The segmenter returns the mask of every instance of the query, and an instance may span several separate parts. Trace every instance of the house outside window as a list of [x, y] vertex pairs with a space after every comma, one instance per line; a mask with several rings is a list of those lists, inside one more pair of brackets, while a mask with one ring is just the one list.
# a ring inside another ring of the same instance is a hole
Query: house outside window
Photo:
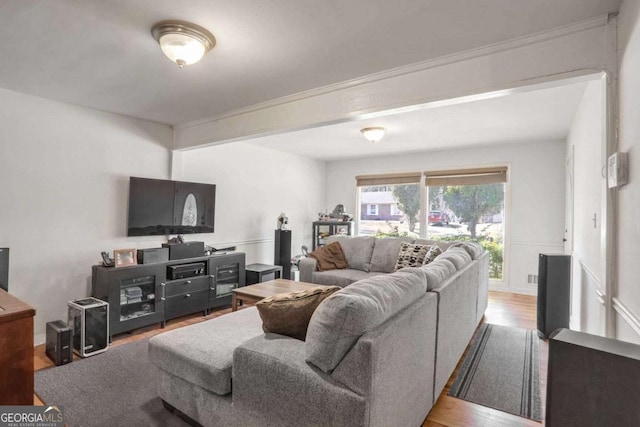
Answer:
[[378, 215], [379, 210], [379, 206], [376, 204], [368, 204], [367, 207], [367, 215], [374, 216]]

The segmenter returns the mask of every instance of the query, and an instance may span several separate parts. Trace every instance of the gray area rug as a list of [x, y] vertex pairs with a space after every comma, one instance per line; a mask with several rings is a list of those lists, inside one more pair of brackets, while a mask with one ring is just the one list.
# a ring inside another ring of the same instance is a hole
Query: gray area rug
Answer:
[[535, 331], [489, 324], [482, 324], [474, 338], [460, 370], [448, 394], [455, 397], [485, 406], [531, 419], [541, 421], [540, 371], [539, 350], [539, 339]]
[[147, 349], [148, 339], [138, 341], [110, 348], [105, 352], [85, 359], [75, 361], [69, 364], [38, 371], [35, 374], [35, 392], [48, 405], [62, 406], [66, 424], [71, 427], [116, 426], [154, 426], [183, 427], [189, 425], [166, 410], [156, 392], [157, 368], [149, 362]]

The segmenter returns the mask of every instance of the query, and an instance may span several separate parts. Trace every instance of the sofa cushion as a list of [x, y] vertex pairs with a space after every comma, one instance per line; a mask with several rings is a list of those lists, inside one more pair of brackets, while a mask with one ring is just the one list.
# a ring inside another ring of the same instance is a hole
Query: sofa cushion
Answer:
[[324, 285], [345, 287], [353, 283], [363, 279], [385, 274], [381, 272], [365, 272], [360, 270], [348, 269], [342, 270], [332, 270], [324, 272], [312, 272], [312, 283]]
[[455, 266], [458, 271], [470, 262], [471, 262], [471, 258], [467, 252], [462, 248], [451, 248], [439, 256], [439, 259], [443, 259], [450, 260]]
[[354, 237], [334, 235], [335, 236], [330, 236], [325, 240], [329, 243], [336, 241], [340, 242], [343, 251], [348, 264], [349, 264], [349, 268], [368, 272], [370, 271], [371, 259], [375, 241], [375, 237]]
[[430, 291], [433, 289], [437, 288], [449, 278], [452, 274], [447, 266], [443, 263], [437, 263], [433, 262], [422, 267], [422, 268], [426, 275], [427, 279], [427, 290]]
[[443, 259], [441, 254], [430, 264], [442, 265], [446, 267], [451, 275], [453, 275], [457, 270], [456, 266], [454, 264], [451, 260], [444, 258]]
[[376, 238], [372, 254], [370, 271], [377, 272], [392, 273], [395, 269], [396, 262], [403, 242], [411, 243], [414, 239], [407, 237], [401, 237], [397, 238]]
[[336, 286], [328, 287], [315, 287], [307, 289], [303, 291], [278, 294], [264, 299], [256, 303], [256, 307], [263, 322], [262, 327], [264, 331], [288, 336], [305, 341], [308, 324], [313, 313], [319, 304], [330, 295], [341, 288]]
[[345, 269], [349, 267], [339, 242], [333, 242], [317, 249], [309, 254], [309, 257], [316, 259], [317, 263], [316, 264], [318, 271], [322, 271], [338, 269]]
[[365, 333], [374, 329], [415, 301], [426, 292], [427, 285], [426, 274], [421, 268], [406, 268], [394, 273], [381, 275], [357, 282], [330, 296], [316, 309], [310, 321], [305, 344], [306, 361], [310, 362], [325, 372], [332, 372], [359, 338]]
[[231, 393], [232, 362], [234, 349], [247, 340], [263, 334], [262, 322], [255, 307], [249, 307], [211, 320], [162, 333], [151, 338], [149, 342], [149, 356], [151, 361], [160, 368], [180, 378], [219, 395]]
[[456, 242], [448, 241], [437, 240], [427, 239], [417, 239], [412, 242], [418, 244], [434, 245], [434, 244], [440, 247], [440, 249], [444, 252]]
[[425, 257], [431, 246], [403, 242], [401, 245], [399, 254], [397, 255], [397, 259], [394, 270], [396, 271], [408, 267], [421, 267], [424, 263]]
[[431, 245], [424, 259], [423, 265], [429, 264], [435, 260], [435, 258], [442, 254], [442, 251], [440, 247], [436, 245]]
[[485, 251], [481, 244], [473, 241], [460, 241], [454, 243], [451, 247], [460, 247], [466, 250], [473, 260], [477, 259]]

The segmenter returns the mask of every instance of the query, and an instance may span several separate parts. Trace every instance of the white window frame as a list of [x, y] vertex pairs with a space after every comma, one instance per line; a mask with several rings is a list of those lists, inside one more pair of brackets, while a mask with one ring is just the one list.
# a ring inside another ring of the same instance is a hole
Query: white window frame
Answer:
[[390, 215], [395, 216], [399, 216], [404, 214], [402, 210], [400, 210], [397, 203], [393, 203], [389, 206], [391, 206], [390, 213]]
[[367, 204], [367, 215], [370, 216], [375, 216], [379, 215], [379, 205], [377, 204]]

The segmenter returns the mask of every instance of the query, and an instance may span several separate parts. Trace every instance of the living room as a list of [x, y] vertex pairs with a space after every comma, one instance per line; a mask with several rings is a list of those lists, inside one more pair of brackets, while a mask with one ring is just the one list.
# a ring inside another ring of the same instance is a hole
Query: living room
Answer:
[[[9, 292], [36, 308], [34, 344], [44, 343], [45, 322], [66, 318], [67, 301], [91, 294], [91, 266], [100, 261], [100, 252], [123, 248], [157, 247], [166, 240], [162, 237], [126, 237], [128, 179], [134, 176], [213, 183], [217, 185], [216, 233], [192, 238], [216, 246], [236, 246], [252, 262], [273, 263], [273, 232], [279, 212], [288, 213], [296, 253], [303, 244], [310, 246], [311, 224], [319, 213], [342, 203], [350, 213], [356, 213], [356, 175], [422, 171], [452, 167], [508, 163], [511, 167], [509, 269], [507, 291], [534, 294], [536, 286], [526, 283], [526, 275], [537, 272], [537, 253], [564, 250], [567, 139], [446, 150], [442, 147], [423, 152], [325, 161], [268, 148], [250, 140], [358, 120], [363, 126], [384, 122], [385, 117], [418, 107], [424, 109], [475, 100], [466, 97], [549, 88], [580, 80], [597, 85], [603, 82], [608, 153], [629, 153], [630, 183], [595, 200], [583, 198], [593, 186], [593, 168], [599, 172], [604, 163], [586, 165], [580, 192], [574, 188], [576, 212], [574, 250], [585, 262], [584, 291], [575, 296], [573, 326], [577, 329], [640, 344], [640, 295], [636, 285], [638, 186], [634, 179], [634, 148], [640, 132], [634, 98], [640, 90], [635, 80], [639, 66], [638, 1], [572, 3], [579, 12], [573, 15], [550, 4], [546, 24], [507, 32], [508, 37], [481, 37], [477, 44], [455, 45], [409, 61], [368, 66], [364, 58], [340, 78], [322, 77], [311, 82], [280, 83], [261, 89], [242, 80], [228, 85], [239, 91], [250, 87], [257, 95], [231, 101], [200, 88], [231, 81], [232, 75], [216, 76], [216, 49], [221, 49], [227, 61], [232, 55], [214, 23], [210, 28], [219, 38], [219, 45], [206, 55], [202, 63], [180, 69], [165, 59], [149, 32], [150, 24], [175, 15], [175, 9], [150, 6], [145, 19], [141, 10], [128, 10], [141, 28], [131, 29], [141, 59], [128, 50], [124, 59], [110, 44], [99, 64], [86, 60], [101, 51], [78, 42], [78, 48], [63, 55], [45, 42], [49, 12], [36, 12], [39, 2], [3, 7], [4, 33], [0, 112], [4, 140], [0, 148], [0, 199], [5, 201], [0, 228], [0, 247], [11, 247]], [[140, 104], [144, 92], [131, 89], [129, 103], [118, 85], [120, 78], [147, 80], [169, 87], [166, 94]], [[11, 46], [22, 32], [11, 29], [26, 22], [33, 35], [17, 50]], [[100, 26], [99, 13], [84, 5], [81, 11], [93, 17], [84, 25]], [[198, 22], [199, 8], [176, 16]], [[135, 75], [126, 60], [142, 63]], [[531, 226], [542, 216], [546, 219], [542, 230]], [[503, 3], [503, 16], [516, 13]], [[69, 35], [79, 41], [82, 28]], [[365, 144], [357, 130], [352, 139]], [[97, 38], [98, 44], [109, 38], [102, 33]], [[389, 129], [386, 142], [393, 141], [394, 133]], [[219, 112], [211, 108], [220, 98]], [[86, 80], [76, 80], [80, 70]], [[61, 10], [78, 6], [66, 3]], [[246, 34], [243, 43], [253, 43]]]

